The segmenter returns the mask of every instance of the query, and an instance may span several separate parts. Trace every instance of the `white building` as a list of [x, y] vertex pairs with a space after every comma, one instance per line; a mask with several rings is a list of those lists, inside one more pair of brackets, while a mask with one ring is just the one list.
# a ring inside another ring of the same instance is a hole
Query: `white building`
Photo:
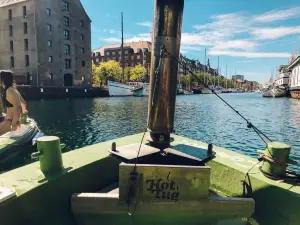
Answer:
[[290, 73], [287, 68], [287, 66], [283, 65], [281, 65], [278, 70], [279, 72], [277, 76], [275, 78], [275, 84], [278, 86], [288, 86], [289, 84]]
[[300, 55], [296, 55], [291, 57], [290, 63], [288, 67], [288, 70], [292, 72], [291, 73], [289, 83], [289, 87], [291, 96], [294, 98], [300, 99]]

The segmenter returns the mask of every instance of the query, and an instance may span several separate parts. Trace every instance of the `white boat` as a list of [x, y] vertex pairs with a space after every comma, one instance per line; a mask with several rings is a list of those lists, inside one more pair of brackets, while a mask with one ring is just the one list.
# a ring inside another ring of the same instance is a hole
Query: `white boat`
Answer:
[[133, 96], [133, 91], [135, 88], [134, 86], [130, 86], [126, 84], [121, 83], [108, 80], [108, 84], [109, 96]]
[[212, 94], [212, 91], [209, 89], [205, 87], [203, 88], [202, 89], [202, 94]]
[[300, 99], [300, 54], [296, 53], [298, 54], [292, 55], [292, 57], [290, 59], [289, 65], [287, 69], [292, 72], [291, 73], [289, 83], [289, 91], [292, 98]]
[[141, 88], [142, 86], [143, 90], [143, 91], [141, 95], [138, 96], [149, 96], [149, 83], [137, 82], [127, 82], [126, 84], [132, 87], [137, 88]]
[[188, 90], [184, 90], [184, 94], [187, 95], [193, 95], [194, 93], [193, 92]]
[[280, 86], [274, 85], [272, 89], [270, 90], [273, 97], [282, 97], [286, 96], [287, 92], [287, 88], [283, 86]]
[[263, 97], [273, 97], [272, 88], [273, 90], [272, 85], [268, 84], [266, 86], [265, 85], [261, 91]]
[[282, 97], [287, 95], [289, 82], [290, 77], [290, 73], [287, 68], [287, 66], [281, 65], [279, 68], [279, 74], [276, 76], [274, 84], [272, 91], [273, 97]]
[[177, 84], [177, 95], [179, 95], [184, 94], [184, 91], [182, 87], [182, 84]]

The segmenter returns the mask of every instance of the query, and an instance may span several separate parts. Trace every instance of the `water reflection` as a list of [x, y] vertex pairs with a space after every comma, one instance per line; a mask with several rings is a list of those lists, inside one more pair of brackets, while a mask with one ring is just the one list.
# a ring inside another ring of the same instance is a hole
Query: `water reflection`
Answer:
[[[30, 115], [37, 121], [40, 127], [46, 134], [59, 136], [67, 146], [66, 151], [123, 136], [143, 132], [146, 126], [147, 112], [147, 98], [126, 97], [124, 98], [107, 98], [56, 100], [32, 101], [28, 103]], [[228, 148], [238, 152], [244, 153], [253, 157], [257, 157], [256, 149], [264, 148], [264, 144], [253, 130], [247, 128], [246, 123], [220, 100], [215, 95], [193, 95], [191, 96], [177, 96], [176, 110], [175, 115], [175, 130], [177, 134]], [[223, 97], [235, 107], [247, 118], [274, 140], [283, 141], [293, 145], [292, 155], [294, 159], [299, 160], [300, 140], [300, 116], [299, 112], [300, 106], [300, 101], [286, 98], [275, 99], [269, 98], [263, 98], [257, 93], [243, 94], [224, 94]], [[28, 157], [25, 161], [24, 162], [28, 163]]]

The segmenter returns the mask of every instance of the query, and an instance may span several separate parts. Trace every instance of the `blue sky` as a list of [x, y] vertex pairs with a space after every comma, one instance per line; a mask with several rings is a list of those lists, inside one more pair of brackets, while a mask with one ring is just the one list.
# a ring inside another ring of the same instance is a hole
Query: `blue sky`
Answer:
[[[262, 82], [267, 81], [272, 73], [275, 74], [277, 65], [287, 64], [291, 53], [299, 51], [300, 33], [300, 4], [299, 0], [254, 0], [250, 1], [242, 0], [185, 0], [181, 47], [182, 53], [192, 59], [199, 59], [202, 64], [204, 60], [204, 51], [206, 48], [213, 68], [217, 66], [217, 57], [220, 56], [220, 67], [222, 72], [225, 76], [226, 63], [228, 68], [228, 76], [235, 73], [240, 74], [244, 74], [246, 79]], [[92, 48], [94, 49], [107, 44], [120, 43], [120, 13], [124, 12], [124, 27], [125, 41], [151, 40], [154, 0], [81, 0], [92, 21]]]

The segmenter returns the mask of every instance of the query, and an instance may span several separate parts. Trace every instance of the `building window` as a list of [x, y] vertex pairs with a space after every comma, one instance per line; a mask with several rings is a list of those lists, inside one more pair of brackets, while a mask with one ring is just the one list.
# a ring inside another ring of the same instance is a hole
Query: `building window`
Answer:
[[9, 10], [8, 13], [8, 18], [11, 22], [12, 18], [12, 10]]
[[84, 36], [85, 35], [81, 34], [81, 40], [84, 40]]
[[115, 54], [115, 52], [112, 52], [113, 57]]
[[64, 39], [66, 40], [70, 40], [70, 31], [66, 30], [64, 30]]
[[12, 69], [14, 66], [14, 57], [12, 55], [10, 58], [10, 65]]
[[13, 52], [14, 50], [14, 46], [13, 41], [10, 41], [10, 51]]
[[52, 31], [52, 25], [48, 24], [47, 26], [47, 30], [50, 31]]
[[49, 73], [49, 79], [52, 80], [53, 80], [53, 73]]
[[70, 24], [69, 17], [64, 16], [64, 24], [65, 26], [69, 26]]
[[105, 54], [108, 56], [111, 54], [108, 52]]
[[84, 21], [82, 19], [80, 22], [80, 26], [83, 27], [84, 27]]
[[83, 48], [81, 48], [81, 53], [84, 54], [85, 53], [85, 49]]
[[139, 60], [140, 59], [140, 55], [137, 55], [137, 59]]
[[49, 56], [48, 58], [48, 62], [51, 63], [53, 62], [53, 56]]
[[63, 3], [63, 10], [65, 11], [69, 11], [69, 2], [68, 2], [65, 0], [63, 0], [62, 5]]
[[99, 63], [100, 59], [98, 58], [96, 58], [96, 62]]
[[29, 65], [29, 55], [25, 55], [25, 66], [28, 67]]
[[128, 54], [128, 50], [127, 51], [126, 49], [125, 54]]
[[23, 6], [23, 17], [26, 18], [27, 17], [27, 13], [26, 6]]
[[71, 59], [65, 59], [65, 69], [71, 69]]
[[13, 26], [11, 25], [9, 25], [9, 34], [12, 38], [13, 34]]
[[52, 47], [52, 40], [48, 40], [48, 47]]
[[64, 46], [64, 50], [65, 54], [68, 54], [69, 55], [71, 50], [70, 45], [66, 44]]
[[85, 67], [85, 61], [82, 61], [82, 67]]
[[28, 51], [28, 39], [24, 39], [24, 50], [27, 51]]
[[131, 56], [131, 60], [134, 60], [134, 56]]
[[24, 30], [24, 34], [27, 34], [28, 33], [28, 29], [27, 22], [24, 22], [23, 27], [25, 28], [23, 28]]
[[126, 59], [124, 60], [128, 60], [128, 56], [123, 57]]
[[47, 15], [50, 16], [51, 16], [51, 9], [47, 8], [46, 11]]

